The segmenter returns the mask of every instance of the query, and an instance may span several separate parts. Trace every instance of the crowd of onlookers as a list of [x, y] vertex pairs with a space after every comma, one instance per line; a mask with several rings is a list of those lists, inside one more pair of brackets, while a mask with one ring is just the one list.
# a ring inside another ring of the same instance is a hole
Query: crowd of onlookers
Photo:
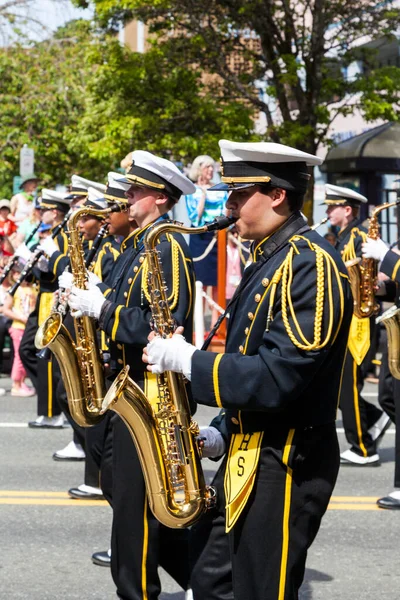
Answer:
[[[26, 373], [19, 356], [19, 347], [28, 316], [35, 306], [36, 296], [36, 286], [28, 280], [22, 282], [12, 296], [8, 292], [19, 278], [25, 263], [23, 256], [19, 256], [18, 249], [34, 230], [38, 229], [28, 244], [31, 250], [39, 241], [41, 236], [46, 235], [46, 226], [42, 225], [38, 228], [40, 221], [40, 214], [35, 199], [35, 195], [39, 180], [33, 175], [22, 180], [21, 191], [14, 195], [11, 200], [5, 199], [0, 200], [0, 276], [2, 281], [0, 287], [0, 372], [10, 371], [12, 381], [11, 396], [34, 396], [36, 391], [25, 383]], [[7, 268], [11, 263], [14, 255], [18, 260], [13, 261], [11, 270]], [[6, 390], [0, 387], [0, 395], [4, 395]], [[6, 269], [7, 276], [2, 276]], [[8, 357], [4, 355], [8, 349]]]

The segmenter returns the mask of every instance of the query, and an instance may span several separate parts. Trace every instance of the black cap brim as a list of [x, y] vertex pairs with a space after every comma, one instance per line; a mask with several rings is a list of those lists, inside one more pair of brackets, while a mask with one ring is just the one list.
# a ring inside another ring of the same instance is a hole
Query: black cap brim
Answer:
[[259, 184], [251, 183], [243, 183], [231, 184], [220, 182], [207, 189], [208, 193], [210, 191], [233, 191], [247, 188], [252, 187]]

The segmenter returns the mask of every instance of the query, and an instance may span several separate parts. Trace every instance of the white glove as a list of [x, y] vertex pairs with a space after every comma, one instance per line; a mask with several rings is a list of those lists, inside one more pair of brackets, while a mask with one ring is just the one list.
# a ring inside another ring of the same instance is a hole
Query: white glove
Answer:
[[19, 258], [26, 262], [29, 261], [33, 254], [24, 243], [23, 243], [16, 249], [14, 255]]
[[207, 427], [200, 427], [200, 432], [199, 439], [204, 442], [202, 450], [202, 457], [216, 458], [221, 456], [225, 453], [226, 449], [225, 441], [222, 435], [219, 430], [212, 426]]
[[89, 287], [90, 286], [97, 286], [98, 283], [101, 283], [101, 279], [94, 273], [91, 271], [86, 271], [88, 278]]
[[73, 285], [68, 301], [68, 303], [71, 309], [71, 315], [76, 318], [84, 316], [92, 317], [98, 319], [100, 315], [101, 309], [106, 299], [101, 292], [100, 289], [95, 286], [90, 286], [88, 290], [82, 290]]
[[40, 271], [45, 272], [49, 272], [49, 267], [48, 262], [49, 262], [46, 256], [42, 255], [38, 260], [37, 265]]
[[60, 289], [70, 290], [72, 288], [73, 284], [73, 274], [67, 270], [63, 270], [65, 271], [59, 276], [58, 281], [58, 285]]
[[363, 258], [371, 258], [382, 262], [384, 258], [389, 250], [385, 243], [380, 239], [375, 240], [367, 237], [367, 241], [362, 244], [362, 252]]
[[51, 237], [50, 236], [41, 241], [41, 242], [37, 248], [42, 251], [50, 258], [56, 251], [60, 251], [57, 245]]
[[196, 347], [186, 342], [185, 338], [179, 334], [174, 334], [171, 338], [165, 339], [155, 336], [147, 346], [148, 359], [151, 372], [158, 374], [168, 371], [172, 371], [184, 374], [187, 379], [191, 381], [191, 370], [192, 354], [196, 351]]

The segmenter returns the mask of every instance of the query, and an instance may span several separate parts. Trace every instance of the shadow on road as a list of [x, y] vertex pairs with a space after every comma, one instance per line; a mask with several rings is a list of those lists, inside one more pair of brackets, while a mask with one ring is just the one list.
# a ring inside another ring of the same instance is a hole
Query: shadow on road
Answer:
[[312, 582], [324, 582], [333, 581], [333, 577], [327, 574], [317, 570], [313, 569], [306, 569], [304, 581], [302, 586], [300, 590], [299, 600], [311, 600], [313, 596], [312, 595]]

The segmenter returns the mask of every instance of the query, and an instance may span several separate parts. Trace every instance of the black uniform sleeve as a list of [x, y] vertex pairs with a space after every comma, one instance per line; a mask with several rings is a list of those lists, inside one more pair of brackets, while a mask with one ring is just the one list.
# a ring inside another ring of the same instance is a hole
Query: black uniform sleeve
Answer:
[[[334, 277], [331, 285], [332, 293], [330, 297], [327, 281], [324, 282], [324, 291], [322, 334], [322, 341], [327, 334], [330, 340], [323, 348], [308, 351], [298, 348], [291, 340], [282, 318], [281, 301], [281, 286], [275, 305], [274, 318], [267, 333], [264, 322], [262, 338], [257, 354], [248, 356], [238, 353], [219, 354], [200, 351], [195, 352], [192, 359], [192, 374], [191, 381], [194, 398], [198, 403], [226, 408], [270, 411], [278, 412], [284, 410], [290, 403], [294, 403], [329, 355], [329, 350], [341, 325], [348, 328], [350, 319], [351, 310], [348, 296], [344, 292], [345, 275], [341, 273], [338, 284]], [[314, 340], [316, 316], [316, 272], [315, 259], [312, 252], [302, 252], [293, 258], [292, 266], [293, 278], [291, 288], [291, 296], [294, 313], [298, 324], [304, 336], [310, 343]], [[289, 324], [297, 339], [299, 335], [293, 319], [289, 317]]]
[[[110, 301], [106, 307], [105, 313], [101, 317], [101, 325], [112, 341], [143, 347], [147, 344], [150, 330], [151, 311], [148, 302], [144, 303], [142, 307], [136, 306], [129, 307], [129, 300], [131, 289], [127, 293], [127, 307]], [[169, 238], [161, 241], [157, 248], [159, 250], [168, 296], [177, 300], [172, 303], [172, 312], [177, 324], [184, 324], [189, 314], [194, 292], [187, 261], [183, 253], [179, 250], [179, 277], [173, 264], [172, 255], [172, 245]], [[133, 279], [132, 286], [138, 285], [139, 280]], [[142, 275], [143, 263], [138, 275]]]
[[400, 282], [400, 255], [396, 253], [391, 250], [389, 250], [385, 256], [380, 266], [380, 271], [387, 275], [391, 279]]

